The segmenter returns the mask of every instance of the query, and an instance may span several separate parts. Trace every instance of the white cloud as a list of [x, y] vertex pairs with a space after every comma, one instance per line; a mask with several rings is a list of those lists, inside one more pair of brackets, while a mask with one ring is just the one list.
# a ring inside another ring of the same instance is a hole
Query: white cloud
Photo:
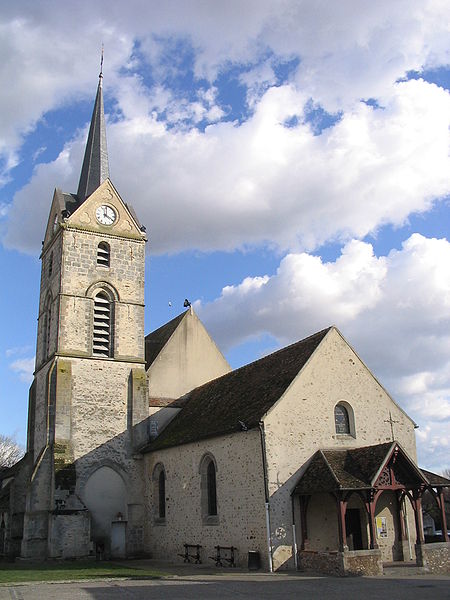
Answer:
[[7, 358], [18, 355], [21, 355], [30, 351], [31, 347], [31, 346], [27, 345], [25, 346], [20, 346], [9, 348], [5, 350], [5, 355]]
[[18, 374], [20, 380], [26, 383], [31, 384], [33, 377], [34, 372], [35, 358], [28, 358], [18, 359], [11, 363], [10, 362], [9, 368]]
[[179, 50], [180, 44], [187, 44], [191, 51], [194, 72], [197, 77], [207, 77], [212, 82], [231, 66], [244, 66], [252, 71], [248, 83], [251, 90], [273, 83], [273, 69], [281, 60], [298, 59], [299, 65], [295, 80], [302, 92], [330, 110], [350, 107], [360, 98], [389, 96], [393, 83], [409, 70], [449, 64], [448, 22], [450, 15], [448, 3], [437, 0], [379, 0], [376, 4], [352, 0], [331, 3], [327, 0], [255, 0], [208, 3], [198, 0], [187, 3], [180, 0], [169, 3], [135, 0], [125, 3], [100, 0], [93, 4], [87, 0], [78, 0], [76, 4], [41, 1], [32, 5], [24, 0], [2, 5], [0, 20], [0, 53], [9, 59], [0, 62], [0, 78], [4, 83], [0, 100], [0, 153], [9, 164], [4, 167], [6, 171], [18, 160], [15, 154], [23, 138], [49, 110], [91, 95], [92, 73], [97, 73], [100, 39], [105, 43], [105, 84], [116, 92], [122, 78], [140, 67], [142, 60], [149, 62], [152, 76], [158, 84], [172, 71], [176, 74], [184, 74], [187, 67]]
[[[411, 213], [428, 210], [435, 199], [450, 193], [450, 159], [448, 155], [450, 112], [450, 94], [435, 85], [416, 80], [396, 84], [392, 98], [382, 110], [361, 103], [318, 136], [303, 119], [307, 98], [289, 85], [269, 89], [260, 100], [251, 119], [239, 125], [221, 122], [209, 125], [204, 132], [183, 127], [167, 127], [153, 112], [151, 99], [143, 97], [144, 109], [137, 109], [142, 90], [122, 83], [120, 94], [123, 108], [130, 111], [123, 120], [109, 125], [108, 136], [112, 178], [125, 200], [133, 204], [143, 223], [149, 226], [153, 253], [174, 252], [190, 248], [206, 250], [229, 249], [267, 243], [282, 249], [312, 249], [328, 241], [362, 237], [386, 223], [402, 224]], [[83, 142], [79, 140], [67, 146], [55, 162], [37, 167], [30, 183], [17, 193], [10, 214], [5, 243], [9, 246], [34, 252], [39, 245], [54, 183], [67, 191], [75, 190], [80, 167]], [[296, 127], [287, 127], [282, 124], [294, 115], [300, 120]], [[213, 107], [214, 94], [207, 100]]]
[[337, 261], [328, 263], [305, 253], [288, 255], [283, 258], [276, 274], [270, 277], [247, 278], [239, 285], [226, 287], [219, 298], [209, 304], [196, 303], [196, 308], [220, 346], [226, 348], [265, 333], [272, 335], [283, 345], [335, 323], [381, 381], [420, 426], [419, 455], [424, 466], [439, 468], [448, 466], [448, 447], [450, 443], [450, 299], [450, 244], [447, 240], [428, 239], [415, 233], [403, 245], [400, 251], [393, 250], [385, 257], [374, 257], [371, 245], [358, 241], [348, 242]]

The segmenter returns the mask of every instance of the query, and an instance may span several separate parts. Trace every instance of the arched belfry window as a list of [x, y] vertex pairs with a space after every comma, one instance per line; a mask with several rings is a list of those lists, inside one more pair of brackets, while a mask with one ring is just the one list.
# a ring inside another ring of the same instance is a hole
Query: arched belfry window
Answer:
[[112, 354], [112, 345], [111, 341], [112, 335], [112, 305], [110, 300], [105, 292], [99, 292], [94, 298], [93, 332], [93, 356], [110, 357]]
[[219, 520], [218, 515], [217, 488], [217, 467], [214, 457], [208, 453], [203, 458], [200, 465], [201, 485], [201, 502], [202, 518], [205, 525], [213, 525], [218, 524]]
[[108, 243], [104, 242], [100, 242], [97, 249], [97, 265], [106, 267], [110, 267], [110, 247]]
[[354, 434], [354, 431], [352, 419], [351, 409], [342, 403], [338, 403], [334, 408], [335, 430], [337, 434], [352, 435]]

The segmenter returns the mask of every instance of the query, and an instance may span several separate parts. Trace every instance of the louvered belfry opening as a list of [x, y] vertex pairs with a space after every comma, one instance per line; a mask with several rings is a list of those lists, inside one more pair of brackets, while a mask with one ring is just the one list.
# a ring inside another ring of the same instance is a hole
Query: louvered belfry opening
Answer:
[[97, 253], [97, 265], [103, 266], [105, 267], [109, 267], [110, 263], [110, 249], [109, 244], [105, 242], [101, 242], [98, 246]]
[[94, 313], [93, 336], [93, 356], [111, 357], [111, 324], [112, 320], [111, 311], [111, 303], [105, 292], [99, 292], [94, 299]]

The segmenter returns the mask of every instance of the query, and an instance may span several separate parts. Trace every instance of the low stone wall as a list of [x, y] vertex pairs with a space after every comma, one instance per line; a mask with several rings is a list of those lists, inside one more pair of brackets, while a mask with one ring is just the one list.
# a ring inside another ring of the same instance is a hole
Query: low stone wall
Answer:
[[383, 571], [382, 567], [381, 550], [366, 550], [338, 552], [321, 552], [304, 550], [299, 552], [299, 566], [300, 570], [311, 571], [328, 575], [339, 576], [376, 575], [381, 575]]
[[339, 558], [339, 554], [337, 551], [333, 552], [323, 552], [303, 550], [299, 552], [298, 559], [299, 569], [303, 571], [311, 571], [328, 575], [340, 576], [344, 575], [342, 562]]
[[450, 542], [438, 542], [436, 543], [415, 545], [417, 565], [425, 568], [429, 573], [446, 574], [450, 573]]
[[382, 575], [383, 571], [381, 550], [377, 549], [371, 550], [346, 551], [342, 553], [344, 571], [346, 575], [369, 575], [373, 576], [378, 575]]

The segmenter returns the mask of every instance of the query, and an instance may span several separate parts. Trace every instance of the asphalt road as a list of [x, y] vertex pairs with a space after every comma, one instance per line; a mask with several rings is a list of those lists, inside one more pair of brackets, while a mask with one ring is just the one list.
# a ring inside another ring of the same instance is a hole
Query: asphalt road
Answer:
[[0, 600], [211, 600], [215, 599], [228, 600], [264, 600], [297, 598], [301, 600], [309, 599], [330, 600], [398, 600], [423, 600], [450, 599], [450, 577], [426, 577], [402, 579], [386, 578], [361, 578], [295, 577], [254, 575], [247, 577], [220, 578], [208, 576], [186, 577], [158, 580], [117, 580], [69, 583], [46, 583], [6, 586], [0, 586]]

